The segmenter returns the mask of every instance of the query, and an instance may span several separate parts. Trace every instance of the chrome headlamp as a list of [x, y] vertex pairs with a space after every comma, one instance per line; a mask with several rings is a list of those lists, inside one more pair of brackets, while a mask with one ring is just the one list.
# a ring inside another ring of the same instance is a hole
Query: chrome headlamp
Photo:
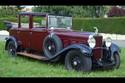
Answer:
[[109, 37], [108, 36], [105, 40], [105, 43], [106, 47], [110, 47], [112, 42], [112, 39]]
[[89, 46], [92, 48], [94, 48], [96, 44], [96, 41], [94, 37], [92, 36], [94, 35], [90, 35], [88, 41]]

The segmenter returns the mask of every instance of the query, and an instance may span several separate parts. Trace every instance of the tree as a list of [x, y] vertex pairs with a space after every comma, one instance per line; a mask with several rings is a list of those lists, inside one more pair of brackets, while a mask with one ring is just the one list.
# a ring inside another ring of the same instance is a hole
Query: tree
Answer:
[[37, 6], [33, 8], [33, 11], [36, 12], [42, 12], [47, 13], [58, 14], [67, 15], [71, 15], [75, 17], [101, 17], [105, 15], [106, 11], [106, 6]]
[[18, 5], [16, 7], [18, 11], [19, 12], [26, 7]]
[[0, 16], [1, 17], [12, 16], [16, 16], [17, 12], [17, 8], [16, 10], [15, 6], [1, 6], [0, 9], [0, 13], [1, 11]]

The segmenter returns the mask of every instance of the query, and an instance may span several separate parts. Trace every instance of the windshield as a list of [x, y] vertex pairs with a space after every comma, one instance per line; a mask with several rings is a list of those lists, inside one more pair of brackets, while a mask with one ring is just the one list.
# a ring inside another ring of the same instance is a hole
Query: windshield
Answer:
[[58, 28], [65, 28], [70, 27], [71, 29], [72, 25], [72, 17], [58, 16], [49, 15], [48, 18], [48, 27], [51, 28], [51, 27]]

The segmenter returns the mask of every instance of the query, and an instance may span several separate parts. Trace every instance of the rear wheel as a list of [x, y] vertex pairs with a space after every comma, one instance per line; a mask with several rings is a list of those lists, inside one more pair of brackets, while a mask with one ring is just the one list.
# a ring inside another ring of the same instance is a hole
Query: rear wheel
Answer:
[[70, 70], [83, 71], [91, 71], [92, 66], [92, 62], [91, 57], [84, 56], [80, 51], [76, 50], [73, 50], [69, 51], [65, 58], [65, 65], [66, 69]]
[[8, 45], [7, 46], [7, 50], [9, 55], [14, 56], [16, 55], [16, 47], [14, 42], [13, 41], [9, 41]]

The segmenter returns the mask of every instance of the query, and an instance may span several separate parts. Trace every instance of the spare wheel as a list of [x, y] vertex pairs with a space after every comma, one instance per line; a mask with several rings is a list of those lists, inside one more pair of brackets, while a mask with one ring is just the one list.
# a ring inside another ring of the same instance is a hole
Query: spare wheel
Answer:
[[62, 42], [60, 38], [55, 34], [51, 35], [53, 34], [51, 34], [46, 37], [45, 38], [43, 42], [43, 51], [46, 57], [50, 59], [53, 57], [54, 57], [55, 54], [59, 52], [62, 48]]

